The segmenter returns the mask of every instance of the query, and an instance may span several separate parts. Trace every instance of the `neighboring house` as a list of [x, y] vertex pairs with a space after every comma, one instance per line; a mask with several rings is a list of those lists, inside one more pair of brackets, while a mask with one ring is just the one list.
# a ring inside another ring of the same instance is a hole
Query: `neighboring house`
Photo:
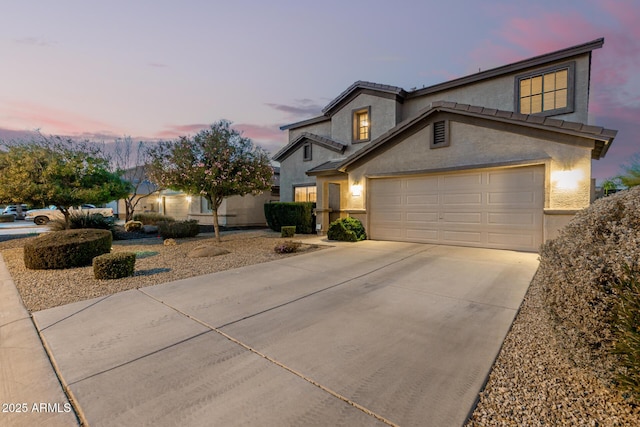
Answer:
[[[219, 225], [229, 227], [266, 226], [266, 219], [264, 213], [264, 204], [279, 200], [279, 168], [275, 167], [271, 190], [258, 195], [234, 196], [225, 199], [218, 210]], [[165, 190], [152, 199], [153, 205], [149, 211], [159, 212], [179, 220], [193, 219], [198, 220], [200, 224], [213, 224], [213, 216], [207, 200], [198, 196], [191, 196], [184, 193], [170, 190]]]
[[290, 142], [273, 157], [281, 166], [281, 201], [315, 201], [317, 206], [317, 227], [320, 233], [326, 232], [329, 223], [339, 217], [352, 216], [362, 220], [371, 239], [406, 241], [536, 251], [542, 242], [555, 236], [577, 211], [589, 205], [593, 197], [590, 160], [604, 157], [617, 132], [587, 124], [592, 50], [603, 47], [604, 39], [598, 40], [546, 54], [425, 88], [408, 91], [398, 87], [360, 81], [353, 84], [325, 107], [320, 116], [281, 127], [288, 132]]

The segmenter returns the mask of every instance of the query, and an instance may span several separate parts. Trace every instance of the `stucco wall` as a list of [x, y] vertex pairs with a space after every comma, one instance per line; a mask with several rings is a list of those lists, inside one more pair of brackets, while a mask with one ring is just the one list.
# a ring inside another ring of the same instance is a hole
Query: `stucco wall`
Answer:
[[327, 119], [327, 121], [320, 123], [309, 125], [299, 128], [289, 130], [288, 138], [290, 143], [297, 138], [303, 133], [306, 132], [325, 137], [331, 138], [331, 121]]
[[[349, 184], [358, 183], [363, 185], [363, 193], [366, 198], [366, 176], [392, 175], [401, 172], [423, 172], [431, 169], [462, 168], [474, 165], [487, 165], [528, 161], [547, 164], [545, 196], [545, 207], [552, 209], [582, 209], [590, 204], [590, 179], [591, 153], [589, 148], [557, 143], [549, 141], [463, 123], [450, 121], [450, 146], [431, 150], [429, 143], [430, 125], [384, 152], [381, 156], [370, 158], [368, 162], [349, 171]], [[576, 177], [576, 188], [572, 189], [559, 184], [555, 173], [559, 171], [579, 171], [568, 177]], [[354, 198], [350, 207], [360, 209], [365, 199]]]
[[[399, 105], [395, 100], [366, 94], [360, 94], [332, 116], [331, 121], [331, 137], [335, 140], [346, 143], [351, 144], [352, 140], [353, 124], [353, 111], [371, 106], [371, 140], [375, 139], [392, 128], [397, 124], [397, 117]], [[357, 143], [352, 146], [350, 145], [344, 154], [348, 155], [362, 148], [367, 143]]]
[[303, 150], [301, 146], [285, 159], [281, 161], [280, 178], [280, 200], [284, 202], [294, 201], [294, 186], [307, 184], [311, 185], [316, 183], [315, 177], [306, 175], [307, 171], [330, 160], [344, 158], [344, 155], [312, 143], [312, 160], [308, 161], [303, 161]]
[[[428, 107], [433, 101], [449, 101], [510, 111], [514, 111], [515, 105], [514, 93], [515, 87], [515, 77], [523, 73], [519, 72], [477, 83], [420, 97], [411, 98], [404, 102], [402, 116], [403, 120], [416, 115], [422, 109]], [[589, 55], [585, 54], [569, 61], [562, 61], [547, 64], [537, 69], [543, 69], [575, 61], [575, 101], [573, 113], [555, 116], [553, 118], [583, 123], [588, 123], [589, 68]], [[529, 71], [534, 72], [536, 68]]]

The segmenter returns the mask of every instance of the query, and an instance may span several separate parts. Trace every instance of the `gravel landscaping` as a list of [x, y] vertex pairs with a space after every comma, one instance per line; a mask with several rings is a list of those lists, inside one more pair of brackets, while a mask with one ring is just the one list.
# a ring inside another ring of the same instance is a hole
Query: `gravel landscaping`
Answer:
[[[218, 244], [212, 234], [200, 235], [194, 238], [184, 239], [177, 239], [177, 245], [165, 246], [161, 238], [150, 238], [134, 240], [118, 240], [113, 242], [113, 252], [126, 251], [137, 252], [134, 277], [110, 280], [98, 280], [94, 278], [92, 266], [87, 267], [58, 270], [29, 270], [25, 268], [22, 247], [26, 239], [11, 240], [0, 243], [2, 255], [26, 307], [31, 312], [136, 288], [153, 285], [284, 258], [312, 250], [319, 250], [321, 246], [303, 244], [296, 253], [280, 254], [274, 252], [274, 247], [288, 239], [280, 239], [280, 233], [263, 230], [258, 231], [234, 232], [222, 235], [222, 241]], [[217, 246], [226, 250], [230, 253], [211, 257], [191, 257], [187, 255], [195, 249], [207, 246]], [[317, 236], [311, 235], [296, 235], [293, 241], [303, 241]]]

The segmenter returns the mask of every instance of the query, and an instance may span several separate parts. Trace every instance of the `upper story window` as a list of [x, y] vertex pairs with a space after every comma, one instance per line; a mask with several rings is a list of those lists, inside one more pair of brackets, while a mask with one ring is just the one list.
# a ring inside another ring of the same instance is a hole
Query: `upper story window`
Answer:
[[517, 95], [517, 108], [519, 113], [526, 114], [555, 115], [573, 112], [573, 89], [574, 81], [573, 77], [574, 69], [574, 63], [540, 71], [531, 74], [518, 76], [516, 81]]
[[371, 127], [370, 116], [370, 106], [364, 109], [354, 110], [353, 115], [353, 142], [364, 142], [370, 140], [370, 131]]

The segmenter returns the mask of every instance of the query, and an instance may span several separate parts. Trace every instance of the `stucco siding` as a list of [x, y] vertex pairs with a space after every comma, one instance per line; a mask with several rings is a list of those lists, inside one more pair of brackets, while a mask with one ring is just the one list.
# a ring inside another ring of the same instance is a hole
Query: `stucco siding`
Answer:
[[302, 127], [288, 130], [288, 134], [289, 142], [291, 142], [298, 138], [301, 135], [306, 132], [325, 137], [332, 138], [331, 131], [331, 124], [330, 119], [326, 121], [321, 123], [313, 124]]
[[362, 148], [367, 143], [358, 143], [351, 145], [353, 128], [353, 110], [371, 107], [371, 140], [375, 139], [392, 128], [397, 125], [397, 114], [399, 105], [395, 100], [366, 94], [360, 94], [334, 114], [331, 119], [331, 135], [334, 140], [350, 144], [344, 154], [348, 155]]
[[316, 183], [315, 177], [306, 175], [307, 171], [330, 160], [343, 158], [346, 156], [331, 150], [329, 150], [317, 144], [312, 144], [312, 160], [308, 161], [303, 161], [303, 151], [302, 146], [281, 162], [280, 177], [280, 200], [284, 202], [294, 201], [294, 186], [307, 184], [311, 185]]
[[[409, 99], [404, 103], [402, 115], [403, 120], [415, 116], [421, 109], [426, 108], [434, 101], [448, 101], [509, 111], [515, 111], [515, 77], [524, 73], [518, 72], [476, 83], [469, 85]], [[552, 116], [558, 119], [584, 123], [588, 122], [589, 69], [589, 55], [586, 54], [568, 61], [562, 61], [546, 64], [542, 67], [529, 70], [531, 72], [574, 62], [575, 68], [574, 113]]]
[[[492, 129], [451, 121], [450, 126], [451, 146], [431, 150], [429, 142], [430, 125], [405, 139], [389, 149], [380, 156], [371, 158], [365, 163], [349, 171], [350, 183], [364, 183], [367, 176], [395, 175], [399, 173], [426, 172], [430, 170], [461, 169], [476, 165], [494, 165], [514, 163], [526, 164], [529, 160], [532, 164], [543, 162], [548, 165], [546, 173], [546, 198], [545, 207], [553, 209], [582, 209], [590, 204], [590, 178], [591, 152], [589, 148], [563, 144]], [[575, 175], [577, 188], [567, 189], [555, 182], [558, 171], [580, 171]]]

